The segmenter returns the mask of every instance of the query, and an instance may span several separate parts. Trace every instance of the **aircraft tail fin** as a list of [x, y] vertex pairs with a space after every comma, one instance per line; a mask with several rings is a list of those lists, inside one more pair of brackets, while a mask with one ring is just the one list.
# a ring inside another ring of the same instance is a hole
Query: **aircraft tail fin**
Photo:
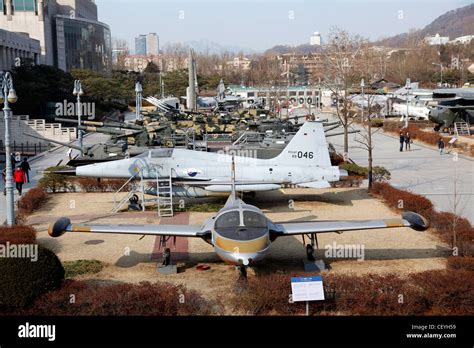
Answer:
[[331, 164], [328, 147], [323, 126], [321, 122], [315, 122], [307, 121], [300, 129], [279, 156], [272, 160], [279, 164], [298, 166], [306, 166], [310, 165], [322, 167], [331, 167]]

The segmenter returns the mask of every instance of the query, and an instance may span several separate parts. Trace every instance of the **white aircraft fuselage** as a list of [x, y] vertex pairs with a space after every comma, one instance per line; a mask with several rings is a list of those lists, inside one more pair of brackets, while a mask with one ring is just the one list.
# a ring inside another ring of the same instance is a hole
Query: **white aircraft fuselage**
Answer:
[[308, 187], [317, 188], [329, 187], [329, 183], [340, 180], [341, 173], [339, 168], [331, 165], [326, 141], [322, 124], [317, 122], [306, 122], [293, 138], [280, 155], [272, 159], [262, 159], [226, 154], [201, 152], [183, 149], [153, 149], [144, 154], [134, 158], [102, 163], [93, 164], [76, 168], [76, 175], [86, 177], [111, 178], [122, 178], [127, 179], [135, 175], [149, 180], [171, 176], [175, 182], [193, 182], [193, 186], [199, 186], [210, 192], [231, 192], [231, 185], [223, 185], [222, 182], [230, 182], [230, 167], [234, 158], [236, 169], [235, 173], [238, 191], [264, 191], [278, 189], [283, 184], [296, 184]]

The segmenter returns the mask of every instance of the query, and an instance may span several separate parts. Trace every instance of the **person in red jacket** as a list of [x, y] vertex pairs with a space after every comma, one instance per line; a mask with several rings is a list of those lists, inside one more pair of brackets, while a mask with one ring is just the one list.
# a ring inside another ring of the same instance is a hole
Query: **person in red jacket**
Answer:
[[24, 171], [19, 167], [15, 170], [14, 175], [14, 181], [16, 185], [16, 187], [20, 196], [22, 195], [22, 187], [26, 180]]

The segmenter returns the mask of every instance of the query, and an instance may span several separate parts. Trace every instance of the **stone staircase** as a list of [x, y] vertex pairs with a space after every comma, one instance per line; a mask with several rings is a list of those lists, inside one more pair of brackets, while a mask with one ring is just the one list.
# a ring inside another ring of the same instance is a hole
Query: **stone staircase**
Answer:
[[[76, 139], [77, 137], [77, 132], [75, 127], [64, 127], [59, 123], [48, 123], [43, 119], [31, 119], [26, 115], [13, 115], [10, 124], [11, 145], [16, 149], [29, 149], [34, 147], [37, 148], [47, 148], [48, 144], [49, 143], [38, 139], [26, 136], [25, 133], [27, 133], [67, 143]], [[0, 147], [3, 148], [5, 136], [5, 125], [3, 112], [0, 112]]]

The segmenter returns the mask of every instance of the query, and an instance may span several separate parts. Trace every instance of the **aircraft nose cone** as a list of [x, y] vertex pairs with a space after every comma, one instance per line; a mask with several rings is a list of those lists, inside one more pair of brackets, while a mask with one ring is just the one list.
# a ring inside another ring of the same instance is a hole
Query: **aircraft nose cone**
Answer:
[[76, 168], [67, 168], [69, 169], [64, 169], [53, 171], [50, 173], [62, 175], [75, 176], [76, 174]]

